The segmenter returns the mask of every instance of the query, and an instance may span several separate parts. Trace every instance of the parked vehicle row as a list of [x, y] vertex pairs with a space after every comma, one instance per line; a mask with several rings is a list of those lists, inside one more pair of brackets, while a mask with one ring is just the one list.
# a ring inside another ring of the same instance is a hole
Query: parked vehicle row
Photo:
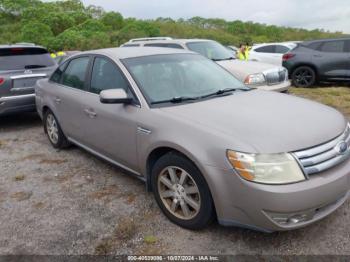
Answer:
[[346, 38], [342, 39], [328, 39], [304, 42], [297, 45], [298, 46], [283, 56], [283, 66], [288, 69], [290, 77], [292, 80], [294, 85], [298, 87], [311, 87], [317, 82], [321, 81], [328, 82], [350, 82], [350, 38]]
[[[233, 225], [268, 232], [299, 228], [315, 222], [332, 213], [346, 201], [350, 193], [350, 125], [344, 116], [332, 108], [300, 98], [266, 90], [284, 91], [290, 86], [287, 70], [279, 66], [251, 61], [237, 61], [222, 44], [209, 40], [160, 38], [132, 39], [121, 48], [115, 48], [80, 52], [67, 56], [57, 66], [45, 48], [26, 43], [0, 47], [0, 114], [36, 109], [43, 121], [45, 133], [54, 148], [64, 148], [74, 144], [122, 168], [145, 182], [148, 190], [152, 191], [160, 208], [171, 221], [182, 227], [193, 229], [203, 228], [216, 218], [223, 225]], [[299, 53], [312, 43], [302, 43], [283, 56], [285, 60], [301, 59]], [[324, 44], [316, 41], [321, 52]], [[346, 39], [344, 43], [343, 51], [349, 47]]]
[[287, 91], [291, 85], [288, 79], [288, 71], [281, 66], [275, 66], [270, 64], [246, 61], [242, 61], [235, 59], [234, 55], [225, 47], [216, 41], [199, 39], [172, 39], [166, 38], [162, 39], [158, 38], [154, 40], [150, 38], [142, 39], [133, 39], [127, 43], [124, 44], [120, 47], [160, 47], [180, 49], [190, 50], [200, 54], [214, 61], [234, 75], [238, 79], [240, 80], [248, 86], [266, 90], [282, 92]]
[[203, 228], [216, 218], [220, 224], [245, 227], [266, 232], [295, 229], [314, 223], [333, 212], [346, 201], [350, 193], [350, 125], [343, 115], [329, 107], [297, 97], [247, 87], [216, 63], [196, 53], [183, 49], [148, 47], [125, 47], [84, 52], [68, 58], [49, 79], [38, 80], [36, 90], [36, 104], [50, 142], [56, 148], [63, 148], [72, 143], [124, 169], [144, 181], [148, 189], [154, 193], [157, 203], [166, 216], [177, 225], [191, 229]]
[[255, 61], [259, 61], [280, 66], [282, 65], [282, 58], [284, 54], [290, 51], [295, 48], [297, 44], [293, 42], [288, 42], [284, 43], [278, 43], [258, 44], [253, 46], [250, 52], [250, 60]]
[[46, 49], [42, 47], [24, 43], [20, 44], [10, 45], [0, 45], [0, 115], [28, 111], [35, 111], [35, 101], [34, 86], [37, 80], [43, 78], [49, 77], [56, 68], [56, 63], [51, 59], [50, 55]]

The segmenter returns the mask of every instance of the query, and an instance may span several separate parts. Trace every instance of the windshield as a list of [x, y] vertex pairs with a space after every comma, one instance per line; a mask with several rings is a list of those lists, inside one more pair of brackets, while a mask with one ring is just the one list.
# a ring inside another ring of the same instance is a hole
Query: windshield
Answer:
[[0, 49], [0, 70], [20, 70], [40, 68], [48, 67], [56, 65], [48, 52], [44, 49], [40, 48], [20, 48], [14, 47], [16, 48], [6, 48]]
[[125, 59], [122, 61], [136, 81], [142, 92], [150, 104], [156, 104], [160, 102], [180, 102], [198, 100], [206, 96], [217, 93], [221, 95], [223, 90], [237, 89], [250, 90], [238, 80], [228, 72], [215, 63], [199, 55], [191, 54], [169, 54], [167, 55], [158, 55]]
[[234, 59], [234, 58], [230, 51], [229, 51], [222, 45], [217, 42], [213, 41], [204, 41], [200, 42], [195, 42], [187, 43], [187, 47], [192, 51], [196, 52], [210, 59], [217, 61], [223, 60]]

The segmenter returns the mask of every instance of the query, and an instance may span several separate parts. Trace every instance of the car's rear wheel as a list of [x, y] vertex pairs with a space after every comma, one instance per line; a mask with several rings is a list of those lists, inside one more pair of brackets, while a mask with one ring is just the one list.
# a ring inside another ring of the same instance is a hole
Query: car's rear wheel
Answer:
[[179, 154], [175, 153], [168, 153], [160, 158], [155, 164], [152, 171], [152, 186], [156, 201], [163, 212], [172, 222], [182, 227], [190, 229], [200, 229], [205, 227], [212, 221], [214, 212], [214, 207], [210, 191], [204, 178], [198, 169], [191, 161]]
[[315, 84], [316, 80], [316, 75], [315, 70], [310, 67], [306, 66], [302, 66], [295, 69], [292, 74], [292, 79], [293, 85], [297, 87], [301, 87], [306, 88], [311, 87]]
[[44, 128], [45, 132], [47, 135], [51, 144], [52, 144], [54, 148], [63, 148], [68, 147], [70, 143], [69, 142], [63, 133], [61, 128], [54, 114], [49, 110], [48, 109], [44, 115]]

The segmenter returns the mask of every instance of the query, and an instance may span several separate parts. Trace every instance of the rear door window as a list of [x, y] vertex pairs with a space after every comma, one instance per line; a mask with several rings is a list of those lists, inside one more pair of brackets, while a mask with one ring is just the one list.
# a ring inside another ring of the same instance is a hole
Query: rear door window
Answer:
[[320, 47], [322, 43], [320, 42], [312, 42], [314, 43], [307, 44], [306, 47], [307, 47], [314, 50], [318, 50]]
[[254, 50], [255, 52], [266, 53], [275, 53], [276, 46], [274, 45], [267, 45], [269, 46], [265, 46], [257, 48]]
[[350, 52], [350, 40], [347, 40], [346, 43], [345, 51], [348, 52]]
[[30, 69], [43, 68], [53, 66], [56, 64], [46, 49], [42, 48], [29, 47], [14, 47], [12, 48], [0, 48], [0, 70], [23, 70]]
[[83, 90], [85, 89], [85, 83], [86, 73], [88, 69], [90, 57], [80, 57], [80, 58], [76, 58], [70, 61], [67, 67], [62, 76], [62, 84], [71, 87]]
[[339, 53], [345, 52], [345, 41], [341, 40], [343, 41], [332, 41], [324, 42], [320, 47], [320, 51], [324, 52]]
[[290, 49], [288, 47], [281, 45], [276, 45], [275, 53], [282, 54], [283, 54], [287, 53]]

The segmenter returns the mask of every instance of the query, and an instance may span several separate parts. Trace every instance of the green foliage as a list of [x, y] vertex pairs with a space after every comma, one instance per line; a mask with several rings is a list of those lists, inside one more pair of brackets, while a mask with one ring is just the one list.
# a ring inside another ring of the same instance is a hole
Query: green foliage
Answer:
[[132, 38], [147, 37], [155, 37], [160, 35], [160, 30], [157, 26], [150, 22], [142, 21], [133, 21], [122, 28], [119, 33], [119, 37], [120, 43], [127, 41]]
[[21, 39], [25, 42], [34, 42], [44, 46], [47, 46], [53, 37], [53, 34], [49, 26], [41, 23], [35, 22], [29, 22], [22, 26], [21, 31]]
[[30, 0], [0, 0], [0, 43], [11, 43], [24, 41], [37, 43], [48, 47], [50, 51], [67, 50], [86, 50], [120, 45], [131, 38], [159, 36], [169, 36], [179, 38], [204, 38], [216, 40], [224, 44], [255, 43], [265, 42], [306, 40], [344, 36], [341, 32], [330, 33], [323, 30], [310, 30], [281, 27], [250, 22], [234, 21], [227, 21], [217, 18], [206, 19], [198, 16], [187, 20], [183, 19], [174, 20], [170, 18], [158, 18], [154, 20], [140, 20], [133, 18], [124, 18], [119, 12], [105, 12], [101, 7], [92, 5], [85, 7], [81, 0], [50, 1]]
[[107, 12], [109, 13], [105, 13], [101, 18], [101, 22], [105, 25], [112, 28], [112, 30], [120, 30], [123, 26], [123, 18], [121, 14], [120, 13], [112, 12]]

